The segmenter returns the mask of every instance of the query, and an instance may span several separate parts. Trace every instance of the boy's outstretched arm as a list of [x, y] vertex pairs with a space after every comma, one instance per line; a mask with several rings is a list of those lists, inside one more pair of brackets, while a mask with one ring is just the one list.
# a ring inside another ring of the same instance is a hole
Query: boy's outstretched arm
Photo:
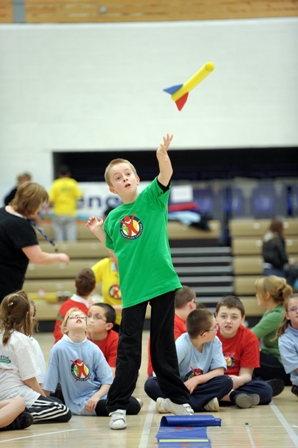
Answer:
[[171, 135], [167, 134], [163, 139], [163, 144], [160, 144], [159, 148], [157, 149], [157, 153], [156, 153], [159, 165], [159, 168], [160, 172], [158, 176], [158, 180], [162, 185], [166, 187], [169, 183], [171, 179], [173, 172], [172, 165], [170, 159], [168, 155], [168, 149], [171, 142], [173, 138], [173, 135]]
[[92, 217], [89, 218], [86, 224], [87, 228], [105, 245], [106, 245], [106, 234], [103, 228], [103, 223], [104, 223], [103, 219], [92, 216]]

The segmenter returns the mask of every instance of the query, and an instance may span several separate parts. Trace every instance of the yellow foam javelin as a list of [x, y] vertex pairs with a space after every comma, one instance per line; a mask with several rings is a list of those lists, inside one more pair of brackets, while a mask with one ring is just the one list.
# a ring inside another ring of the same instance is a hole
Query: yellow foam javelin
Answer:
[[214, 69], [214, 64], [211, 62], [207, 62], [201, 69], [192, 76], [189, 80], [185, 82], [181, 88], [176, 92], [171, 95], [171, 97], [173, 101], [177, 101], [180, 97], [189, 92], [194, 88], [208, 76]]

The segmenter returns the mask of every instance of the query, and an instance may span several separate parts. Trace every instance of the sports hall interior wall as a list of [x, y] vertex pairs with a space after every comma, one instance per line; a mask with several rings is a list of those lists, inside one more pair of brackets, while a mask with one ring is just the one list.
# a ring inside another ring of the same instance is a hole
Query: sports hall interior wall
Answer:
[[[174, 133], [172, 150], [221, 150], [256, 149], [255, 165], [265, 148], [294, 148], [298, 147], [298, 58], [297, 53], [298, 17], [276, 18], [135, 23], [9, 24], [0, 24], [0, 110], [1, 158], [0, 194], [12, 185], [17, 174], [25, 170], [31, 172], [34, 180], [48, 187], [54, 178], [53, 153], [87, 152], [150, 151], [155, 163], [155, 150], [165, 132]], [[188, 101], [183, 110], [179, 113], [171, 97], [162, 91], [166, 86], [187, 81], [208, 59], [215, 63], [215, 71], [190, 93]], [[95, 154], [93, 169], [103, 172], [104, 164]], [[202, 166], [202, 158], [196, 157], [193, 161], [194, 171]]]
[[[195, 256], [200, 259], [194, 272], [204, 271], [204, 249], [212, 251], [220, 241], [223, 258], [220, 279], [208, 279], [209, 273], [188, 275], [185, 281], [191, 282], [211, 310], [219, 295], [233, 290], [244, 299], [251, 318], [256, 320], [261, 315], [255, 304], [253, 281], [261, 273], [259, 236], [275, 213], [289, 220], [289, 250], [292, 258], [297, 259], [297, 216], [298, 76], [298, 18], [292, 2], [282, 2], [284, 9], [282, 13], [269, 3], [241, 2], [237, 11], [246, 11], [257, 3], [258, 14], [230, 14], [197, 16], [197, 20], [182, 21], [173, 16], [166, 22], [159, 21], [136, 23], [74, 23], [61, 17], [61, 11], [55, 10], [56, 20], [37, 17], [38, 2], [18, 2], [23, 8], [23, 21], [12, 12], [6, 22], [3, 17], [13, 3], [7, 0], [0, 4], [0, 104], [0, 149], [1, 153], [0, 178], [0, 195], [4, 195], [14, 183], [17, 174], [25, 170], [31, 172], [33, 179], [48, 188], [55, 176], [55, 169], [60, 162], [69, 163], [78, 181], [101, 181], [106, 162], [120, 154], [132, 159], [144, 181], [157, 175], [155, 149], [165, 131], [175, 134], [171, 153], [175, 171], [173, 180], [178, 183], [190, 182], [194, 189], [194, 198], [204, 211], [210, 211], [213, 215], [211, 234], [192, 235], [192, 229], [184, 242], [187, 251], [201, 249]], [[81, 241], [87, 254], [85, 260], [75, 255], [67, 272], [58, 266], [44, 273], [31, 265], [26, 279], [28, 290], [39, 306], [38, 313], [46, 325], [55, 315], [57, 295], [61, 283], [68, 291], [73, 285], [73, 274], [82, 263], [93, 264], [98, 255]], [[215, 63], [215, 71], [191, 93], [184, 110], [180, 112], [162, 88], [188, 80], [208, 59]], [[185, 226], [177, 225], [172, 236], [173, 252], [184, 249], [180, 237], [186, 234]], [[48, 295], [46, 301], [37, 296], [41, 283]], [[180, 19], [193, 19], [198, 12], [199, 2], [195, 2], [194, 13], [191, 18], [181, 14]], [[239, 219], [241, 231], [238, 237], [232, 222]], [[47, 2], [44, 12], [54, 11], [53, 3]], [[84, 2], [72, 2], [78, 9], [87, 6]], [[207, 280], [213, 282], [213, 292], [208, 291]], [[252, 234], [257, 226], [259, 235]], [[57, 278], [59, 285], [51, 284]]]

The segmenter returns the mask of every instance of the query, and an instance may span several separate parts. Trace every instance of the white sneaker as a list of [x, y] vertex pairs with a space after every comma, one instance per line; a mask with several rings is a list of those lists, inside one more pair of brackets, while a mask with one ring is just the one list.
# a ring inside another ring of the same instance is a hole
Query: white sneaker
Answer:
[[156, 405], [155, 407], [157, 412], [162, 414], [165, 413], [170, 413], [170, 412], [166, 405], [166, 399], [159, 397], [156, 401]]
[[189, 403], [182, 404], [178, 404], [174, 403], [169, 399], [164, 399], [159, 397], [156, 402], [156, 408], [157, 412], [162, 413], [172, 413], [176, 415], [192, 415], [195, 413], [194, 412]]
[[219, 411], [219, 403], [217, 397], [215, 397], [207, 403], [204, 407], [205, 412], [206, 411], [217, 412]]
[[234, 399], [234, 403], [240, 408], [245, 409], [249, 408], [253, 406], [257, 406], [259, 404], [260, 400], [260, 399], [259, 395], [255, 394], [252, 394], [238, 393]]
[[110, 413], [109, 414], [110, 418], [111, 417], [109, 425], [111, 429], [118, 430], [124, 429], [127, 427], [126, 418], [126, 410], [121, 409], [117, 409], [117, 410]]

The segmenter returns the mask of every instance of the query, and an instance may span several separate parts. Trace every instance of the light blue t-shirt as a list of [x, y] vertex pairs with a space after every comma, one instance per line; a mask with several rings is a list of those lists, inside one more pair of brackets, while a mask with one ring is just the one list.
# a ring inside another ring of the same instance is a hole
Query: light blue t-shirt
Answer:
[[221, 342], [217, 337], [212, 341], [204, 343], [202, 352], [199, 352], [192, 343], [188, 334], [189, 333], [183, 333], [176, 341], [176, 349], [178, 358], [178, 362], [181, 380], [184, 382], [186, 381], [194, 376], [208, 373], [208, 372], [217, 368], [224, 368], [226, 371], [226, 362], [222, 352], [222, 346]]
[[298, 373], [295, 371], [298, 367], [298, 330], [294, 329], [289, 324], [285, 331], [285, 333], [280, 336], [278, 340], [278, 344], [283, 366], [286, 372], [286, 373], [290, 373], [291, 380], [292, 384], [298, 386]]
[[[86, 339], [82, 342], [73, 342], [68, 336], [64, 335], [62, 339], [53, 346], [50, 352], [47, 374], [42, 389], [54, 392], [59, 381], [60, 382], [65, 402], [73, 414], [84, 415], [96, 415], [94, 410], [92, 413], [87, 413], [84, 407], [87, 402], [100, 388], [102, 384], [112, 384], [112, 372], [103, 354], [96, 344]], [[105, 394], [102, 399], [107, 397]]]

